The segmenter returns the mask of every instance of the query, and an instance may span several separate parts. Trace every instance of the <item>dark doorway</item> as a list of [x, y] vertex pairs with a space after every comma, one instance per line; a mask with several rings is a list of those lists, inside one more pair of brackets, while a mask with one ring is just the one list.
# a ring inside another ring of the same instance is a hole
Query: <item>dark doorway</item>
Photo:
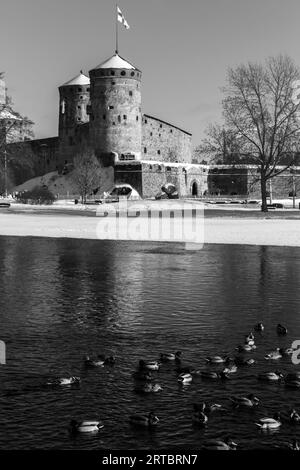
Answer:
[[193, 182], [192, 187], [192, 196], [198, 196], [198, 186], [196, 182]]

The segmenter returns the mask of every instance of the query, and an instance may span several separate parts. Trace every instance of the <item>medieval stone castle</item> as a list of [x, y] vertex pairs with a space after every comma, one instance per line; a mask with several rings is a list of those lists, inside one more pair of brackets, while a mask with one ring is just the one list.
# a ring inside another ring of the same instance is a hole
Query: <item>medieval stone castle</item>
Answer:
[[[141, 90], [142, 72], [136, 67], [116, 53], [111, 57], [101, 63], [89, 72], [89, 77], [81, 72], [75, 77], [59, 87], [59, 117], [58, 136], [44, 139], [30, 140], [22, 128], [18, 131], [21, 135], [15, 140], [23, 140], [35, 155], [38, 161], [36, 175], [41, 175], [53, 171], [63, 173], [71, 169], [74, 157], [88, 149], [93, 151], [103, 168], [105, 185], [101, 187], [102, 191], [110, 190], [116, 183], [130, 183], [142, 197], [152, 197], [161, 191], [161, 187], [168, 182], [174, 183], [180, 197], [200, 197], [206, 194], [259, 196], [260, 192], [257, 176], [257, 168], [246, 165], [213, 165], [199, 164], [192, 161], [191, 134], [183, 129], [142, 112], [142, 97]], [[278, 183], [280, 195], [286, 197], [291, 187], [290, 180], [286, 178]], [[0, 103], [6, 91], [0, 79]]]

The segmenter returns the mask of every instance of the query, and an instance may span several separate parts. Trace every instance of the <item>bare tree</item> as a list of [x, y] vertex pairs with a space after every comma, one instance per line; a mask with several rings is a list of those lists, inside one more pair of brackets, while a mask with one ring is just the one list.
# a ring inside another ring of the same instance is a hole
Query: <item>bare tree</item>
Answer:
[[243, 155], [241, 155], [242, 150], [241, 143], [238, 138], [235, 131], [231, 129], [226, 129], [225, 127], [218, 124], [210, 124], [206, 131], [206, 137], [202, 140], [201, 144], [194, 149], [194, 156], [200, 164], [201, 162], [223, 164], [238, 163], [242, 159]]
[[[281, 173], [291, 166], [294, 161], [295, 149], [298, 144], [300, 127], [299, 114], [300, 101], [296, 95], [300, 77], [299, 70], [289, 57], [280, 55], [266, 60], [264, 65], [249, 63], [228, 71], [228, 83], [224, 90], [223, 111], [226, 127], [237, 139], [242, 153], [247, 156], [251, 155], [252, 162], [259, 166], [262, 203], [262, 211], [267, 211], [267, 181]], [[279, 164], [284, 166], [278, 168]]]
[[82, 203], [86, 203], [86, 197], [94, 191], [100, 188], [101, 182], [101, 166], [93, 151], [85, 148], [82, 148], [79, 152], [74, 159], [74, 169], [70, 175], [78, 190], [82, 199]]

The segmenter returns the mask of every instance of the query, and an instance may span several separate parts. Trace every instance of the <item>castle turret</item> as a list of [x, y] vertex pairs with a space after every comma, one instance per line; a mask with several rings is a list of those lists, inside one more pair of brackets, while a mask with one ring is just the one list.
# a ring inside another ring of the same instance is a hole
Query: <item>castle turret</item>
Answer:
[[91, 90], [90, 95], [91, 102], [90, 115], [90, 133], [96, 153], [100, 159], [113, 153], [117, 153], [119, 159], [130, 158], [141, 159], [141, 142], [142, 126], [141, 103], [141, 71], [118, 55], [116, 54], [111, 57], [90, 71]]
[[90, 79], [80, 71], [80, 74], [59, 87], [60, 100], [59, 109], [59, 126], [60, 154], [61, 164], [69, 163], [75, 155], [76, 145], [79, 144], [77, 136], [78, 126], [87, 123], [89, 120], [87, 109], [90, 97]]

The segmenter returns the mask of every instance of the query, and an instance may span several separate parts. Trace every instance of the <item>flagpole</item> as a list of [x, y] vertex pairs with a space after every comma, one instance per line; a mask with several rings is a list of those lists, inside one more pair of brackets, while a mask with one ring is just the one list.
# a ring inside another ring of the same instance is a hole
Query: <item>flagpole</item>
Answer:
[[116, 3], [116, 48], [115, 53], [118, 54], [118, 6]]

